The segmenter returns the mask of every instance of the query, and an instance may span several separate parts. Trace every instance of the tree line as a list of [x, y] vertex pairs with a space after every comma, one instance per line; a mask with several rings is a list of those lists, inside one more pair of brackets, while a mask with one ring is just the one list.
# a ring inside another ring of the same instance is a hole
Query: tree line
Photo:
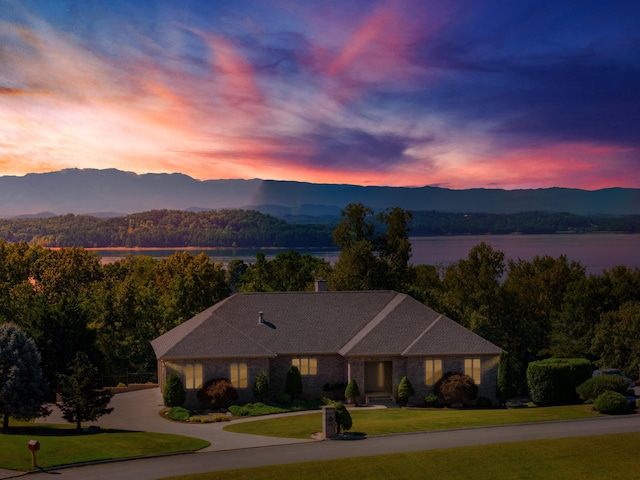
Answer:
[[[154, 210], [120, 217], [100, 218], [88, 215], [71, 214], [42, 218], [0, 219], [0, 237], [10, 242], [23, 242], [48, 247], [81, 247], [90, 248], [127, 247], [154, 247], [175, 248], [192, 246], [201, 247], [333, 247], [332, 233], [342, 220], [338, 217], [285, 217], [287, 221], [258, 211], [225, 209], [198, 212], [173, 210]], [[531, 234], [603, 232], [608, 231], [631, 233], [640, 233], [640, 215], [587, 217], [566, 213], [544, 212], [525, 212], [512, 214], [454, 213], [431, 211], [414, 212], [407, 226], [414, 236], [477, 234]]]
[[54, 250], [22, 242], [12, 243], [0, 239], [0, 323], [15, 323], [33, 340], [41, 355], [44, 375], [55, 391], [60, 372], [64, 373], [80, 351], [105, 375], [155, 371], [156, 363], [150, 341], [236, 291], [253, 292], [312, 290], [315, 279], [326, 278], [330, 290], [393, 289], [410, 295], [505, 349], [514, 368], [518, 392], [526, 393], [525, 370], [530, 361], [550, 357], [584, 357], [601, 367], [617, 367], [635, 379], [640, 358], [640, 269], [617, 266], [596, 275], [587, 275], [581, 263], [568, 261], [566, 257], [537, 256], [531, 261], [509, 259], [485, 242], [473, 247], [466, 258], [445, 266], [411, 265], [411, 246], [408, 237], [412, 213], [396, 208], [377, 213], [362, 204], [351, 204], [344, 209], [342, 219], [333, 232], [333, 241], [342, 251], [334, 265], [313, 256], [292, 251], [282, 253], [268, 261], [260, 251], [254, 263], [234, 260], [226, 266], [212, 262], [207, 255], [178, 252], [162, 260], [146, 256], [127, 256], [116, 262], [103, 264], [95, 253], [76, 246]]

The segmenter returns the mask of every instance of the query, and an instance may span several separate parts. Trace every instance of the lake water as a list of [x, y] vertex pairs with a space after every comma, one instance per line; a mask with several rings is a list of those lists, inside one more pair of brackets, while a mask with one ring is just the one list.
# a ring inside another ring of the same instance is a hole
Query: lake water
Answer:
[[[569, 261], [577, 261], [587, 268], [587, 273], [597, 274], [616, 265], [625, 265], [629, 267], [640, 267], [640, 235], [604, 233], [600, 234], [560, 235], [480, 235], [424, 237], [411, 237], [413, 255], [411, 262], [417, 264], [446, 265], [467, 257], [470, 249], [483, 241], [491, 245], [493, 249], [503, 251], [507, 258], [531, 261], [536, 255], [540, 256], [549, 255], [555, 258], [561, 255], [566, 255]], [[227, 263], [234, 259], [243, 259], [246, 263], [255, 261], [257, 249], [189, 249], [194, 254], [204, 252], [215, 262]], [[168, 257], [176, 251], [180, 251], [185, 249], [129, 249], [105, 250], [97, 249], [97, 253], [107, 262], [118, 260], [127, 253], [134, 255], [147, 255], [159, 258]], [[335, 249], [296, 249], [301, 253], [307, 253], [322, 258], [332, 263], [338, 258], [339, 251]], [[265, 257], [269, 259], [288, 249], [264, 249]]]

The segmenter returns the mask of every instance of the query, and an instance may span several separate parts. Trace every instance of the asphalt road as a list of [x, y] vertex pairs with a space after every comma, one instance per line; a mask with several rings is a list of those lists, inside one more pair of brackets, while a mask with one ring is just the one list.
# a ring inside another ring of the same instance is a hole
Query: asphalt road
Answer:
[[514, 425], [383, 436], [351, 441], [331, 440], [220, 451], [213, 451], [85, 466], [64, 469], [53, 472], [42, 472], [29, 475], [29, 479], [51, 479], [54, 473], [60, 480], [91, 479], [130, 479], [141, 480], [165, 478], [170, 476], [260, 466], [383, 454], [451, 448], [463, 446], [483, 445], [551, 438], [560, 438], [640, 431], [640, 415], [625, 416], [520, 425]]

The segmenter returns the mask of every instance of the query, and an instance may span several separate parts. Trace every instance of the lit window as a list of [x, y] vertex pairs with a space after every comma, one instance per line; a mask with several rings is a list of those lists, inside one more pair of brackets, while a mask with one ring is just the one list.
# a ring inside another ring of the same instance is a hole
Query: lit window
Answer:
[[442, 360], [438, 359], [430, 359], [425, 361], [426, 383], [428, 385], [432, 385], [439, 380], [442, 376]]
[[247, 363], [232, 363], [230, 366], [230, 377], [232, 385], [236, 388], [247, 388], [248, 384], [248, 370]]
[[317, 375], [317, 358], [293, 358], [292, 361], [292, 365], [297, 367], [299, 370], [301, 375]]
[[202, 364], [186, 364], [185, 367], [185, 389], [194, 389], [202, 387], [203, 369]]
[[478, 386], [481, 382], [481, 360], [478, 358], [474, 359], [465, 359], [465, 374], [471, 377]]

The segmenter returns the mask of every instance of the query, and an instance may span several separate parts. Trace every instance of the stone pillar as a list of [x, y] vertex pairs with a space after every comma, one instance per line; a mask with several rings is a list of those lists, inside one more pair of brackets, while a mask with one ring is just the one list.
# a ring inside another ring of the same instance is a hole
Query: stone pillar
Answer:
[[336, 412], [335, 407], [331, 406], [323, 406], [322, 420], [323, 426], [323, 438], [333, 438], [336, 434]]

